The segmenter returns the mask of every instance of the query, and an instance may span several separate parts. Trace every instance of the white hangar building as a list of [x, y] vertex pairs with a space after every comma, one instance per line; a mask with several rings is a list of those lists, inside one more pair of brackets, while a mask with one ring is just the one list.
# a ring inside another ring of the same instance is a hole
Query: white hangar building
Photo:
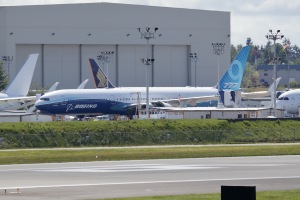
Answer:
[[[230, 64], [230, 12], [148, 6], [107, 3], [84, 3], [80, 4], [44, 5], [14, 6], [0, 7], [0, 56], [14, 56], [11, 63], [4, 63], [4, 67], [9, 73], [10, 80], [14, 77], [31, 53], [40, 53], [32, 82], [45, 89], [57, 81], [61, 82], [58, 88], [75, 88], [85, 79], [91, 79], [85, 88], [95, 88], [88, 58], [96, 58], [104, 51], [114, 52], [113, 58], [108, 65], [108, 73], [112, 83], [118, 86], [146, 86], [146, 67], [140, 60], [147, 57], [145, 48], [148, 47], [148, 56], [156, 60], [148, 68], [149, 86], [195, 86], [195, 78], [197, 86], [214, 86], [217, 82], [219, 67], [220, 77]], [[141, 33], [137, 30], [145, 31], [148, 26], [151, 31], [158, 28], [154, 39], [150, 39], [148, 46], [146, 38], [141, 38]], [[214, 53], [212, 43], [225, 43], [224, 54], [218, 56]], [[195, 53], [199, 56], [196, 62], [190, 58], [190, 53]], [[106, 69], [106, 65], [102, 65]]]

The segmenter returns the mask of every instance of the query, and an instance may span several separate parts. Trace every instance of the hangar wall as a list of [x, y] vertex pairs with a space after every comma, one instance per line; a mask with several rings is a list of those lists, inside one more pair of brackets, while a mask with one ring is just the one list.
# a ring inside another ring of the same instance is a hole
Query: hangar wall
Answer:
[[[149, 57], [154, 58], [156, 62], [148, 68], [149, 86], [183, 86], [195, 84], [194, 74], [196, 70], [196, 85], [201, 86], [211, 86], [217, 83], [217, 57], [213, 53], [212, 42], [222, 42], [226, 44], [224, 54], [220, 56], [220, 72], [223, 73], [230, 64], [230, 12], [225, 12], [172, 8], [106, 3], [89, 3], [87, 4], [47, 5], [0, 7], [0, 16], [4, 16], [0, 21], [0, 55], [10, 55], [15, 57], [14, 61], [10, 65], [10, 78], [14, 77], [31, 52], [40, 54], [32, 82], [43, 87], [48, 87], [57, 81], [61, 82], [59, 88], [75, 88], [85, 79], [90, 79], [87, 88], [93, 88], [94, 84], [89, 64], [87, 58], [96, 58], [103, 51], [114, 51], [115, 55], [108, 66], [109, 77], [116, 86], [145, 86], [145, 67], [140, 60], [146, 57], [146, 40], [141, 38], [137, 28], [152, 27], [159, 28], [155, 39], [150, 39], [148, 47]], [[197, 71], [189, 56], [189, 52], [198, 52]], [[101, 66], [105, 72], [107, 66]]]

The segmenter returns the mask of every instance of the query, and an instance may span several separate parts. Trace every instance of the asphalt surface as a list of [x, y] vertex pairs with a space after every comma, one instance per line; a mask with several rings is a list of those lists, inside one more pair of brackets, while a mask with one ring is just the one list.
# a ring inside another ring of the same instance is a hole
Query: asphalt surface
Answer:
[[152, 160], [126, 161], [102, 161], [96, 162], [74, 163], [29, 164], [27, 165], [4, 165], [0, 166], [0, 199], [44, 200], [57, 199], [67, 200], [82, 199], [93, 199], [123, 197], [144, 196], [185, 194], [202, 193], [220, 193], [221, 185], [256, 186], [256, 191], [271, 190], [300, 189], [300, 156], [272, 156], [268, 157], [250, 157], [216, 158], [180, 159]]

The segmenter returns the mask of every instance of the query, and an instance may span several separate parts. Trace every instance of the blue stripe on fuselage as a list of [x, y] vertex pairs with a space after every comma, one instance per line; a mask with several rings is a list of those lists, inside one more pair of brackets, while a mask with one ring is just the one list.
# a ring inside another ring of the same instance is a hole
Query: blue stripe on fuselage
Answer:
[[71, 100], [64, 102], [55, 103], [39, 105], [37, 107], [38, 109], [43, 111], [43, 113], [54, 114], [85, 114], [96, 113], [111, 114], [115, 114], [126, 115], [127, 111], [126, 106], [130, 104], [122, 102], [108, 100], [102, 99], [78, 99], [76, 100]]

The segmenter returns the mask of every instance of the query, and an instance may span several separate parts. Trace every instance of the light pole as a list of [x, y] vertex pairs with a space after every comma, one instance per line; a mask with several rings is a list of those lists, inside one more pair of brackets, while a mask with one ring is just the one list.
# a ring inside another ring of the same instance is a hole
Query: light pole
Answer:
[[9, 66], [12, 62], [14, 58], [12, 57], [14, 56], [2, 56], [2, 59], [3, 63], [7, 64], [7, 69], [8, 81], [10, 81], [10, 67]]
[[196, 82], [196, 65], [198, 58], [197, 53], [190, 53], [190, 57], [193, 62], [194, 60], [195, 66], [195, 76], [194, 74], [195, 78], [195, 87], [197, 87]]
[[289, 44], [286, 44], [284, 47], [285, 52], [286, 56], [287, 63], [288, 67], [288, 92], [290, 89], [290, 79], [289, 81], [290, 77], [290, 72], [289, 61], [289, 57], [288, 52]]
[[109, 78], [108, 73], [108, 64], [111, 60], [114, 54], [114, 52], [112, 51], [103, 51], [102, 50], [101, 55], [97, 56], [97, 58], [103, 65], [103, 69], [104, 71], [104, 66], [106, 63], [106, 77], [107, 75], [106, 82], [106, 88], [110, 87], [109, 86], [108, 82]]
[[[219, 59], [220, 55], [223, 55], [224, 53], [224, 51], [225, 43], [212, 43], [213, 49], [213, 54], [218, 56], [218, 76], [217, 74], [218, 78], [217, 76], [218, 82], [218, 89], [220, 93], [220, 78]], [[220, 103], [220, 97], [219, 99], [218, 106]]]
[[268, 34], [267, 32], [266, 38], [269, 40], [273, 40], [274, 59], [273, 66], [273, 81], [274, 85], [273, 100], [274, 101], [273, 105], [274, 113], [274, 117], [276, 117], [276, 81], [277, 77], [276, 70], [276, 60], [277, 62], [276, 53], [276, 40], [281, 39], [285, 36], [280, 33], [280, 29], [279, 31], [278, 29], [276, 33], [271, 32], [273, 31], [271, 30], [270, 29]]
[[152, 65], [154, 61], [154, 59], [149, 59], [148, 50], [149, 40], [151, 39], [155, 39], [155, 34], [158, 30], [157, 26], [154, 30], [150, 30], [152, 29], [148, 27], [144, 29], [146, 30], [141, 30], [141, 28], [137, 28], [137, 29], [141, 35], [141, 39], [146, 39], [147, 42], [146, 47], [146, 58], [142, 58], [141, 60], [142, 62], [146, 67], [146, 112], [147, 118], [150, 118], [149, 105], [149, 94], [148, 77], [148, 66]]
[[142, 57], [141, 61], [146, 67], [146, 112], [147, 118], [150, 118], [149, 103], [149, 93], [148, 78], [148, 66], [152, 65], [155, 59], [143, 58]]

